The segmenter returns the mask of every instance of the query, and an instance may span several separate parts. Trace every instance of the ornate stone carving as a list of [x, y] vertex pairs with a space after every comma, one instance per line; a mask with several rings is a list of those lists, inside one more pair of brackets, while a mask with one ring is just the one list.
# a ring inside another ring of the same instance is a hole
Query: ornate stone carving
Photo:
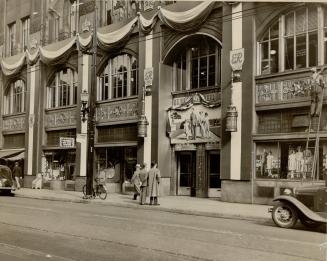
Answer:
[[[305, 78], [295, 79], [258, 84], [256, 86], [256, 103], [277, 102], [292, 100], [297, 99], [303, 97], [310, 97], [310, 76]], [[322, 76], [326, 82], [327, 79], [327, 75]]]
[[76, 114], [75, 109], [65, 109], [67, 110], [54, 111], [50, 111], [46, 113], [45, 118], [45, 127], [49, 127], [47, 128], [54, 127], [62, 127], [71, 126], [76, 124]]
[[15, 117], [17, 116], [9, 117], [7, 119], [7, 117], [3, 119], [3, 130], [6, 131], [15, 131], [24, 130], [25, 128], [25, 115], [21, 116]]
[[[173, 100], [173, 107], [176, 107], [180, 105], [185, 103], [189, 98], [191, 96], [193, 96], [196, 102], [199, 98], [195, 93], [193, 94], [183, 94], [182, 96], [178, 97], [174, 97]], [[214, 91], [216, 92], [202, 93], [201, 93], [208, 102], [212, 102], [214, 103], [219, 101], [220, 99], [220, 92]]]
[[98, 122], [102, 122], [121, 121], [137, 119], [138, 113], [138, 103], [137, 99], [132, 101], [127, 101], [113, 102], [102, 104], [99, 105], [96, 110], [96, 121]]

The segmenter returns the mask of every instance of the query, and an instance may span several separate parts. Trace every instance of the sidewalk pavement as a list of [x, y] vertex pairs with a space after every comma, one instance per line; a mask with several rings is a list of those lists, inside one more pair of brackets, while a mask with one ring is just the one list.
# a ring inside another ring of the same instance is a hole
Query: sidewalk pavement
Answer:
[[246, 204], [222, 202], [218, 199], [198, 198], [182, 196], [169, 196], [159, 197], [160, 206], [139, 205], [139, 200], [132, 200], [133, 195], [120, 194], [116, 193], [110, 193], [105, 201], [98, 198], [94, 199], [83, 199], [83, 192], [67, 191], [59, 191], [43, 189], [33, 189], [23, 188], [14, 192], [16, 197], [30, 198], [46, 200], [71, 202], [78, 203], [86, 203], [108, 205], [121, 207], [143, 209], [161, 211], [183, 214], [225, 218], [263, 221], [267, 221], [271, 220], [271, 216], [268, 212], [269, 206], [265, 205]]

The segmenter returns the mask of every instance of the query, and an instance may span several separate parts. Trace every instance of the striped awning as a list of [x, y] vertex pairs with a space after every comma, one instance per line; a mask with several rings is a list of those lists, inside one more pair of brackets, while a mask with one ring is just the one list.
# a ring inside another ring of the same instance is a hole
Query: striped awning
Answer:
[[5, 159], [12, 161], [16, 161], [21, 160], [25, 158], [25, 153], [24, 151], [16, 155], [8, 157]]
[[24, 150], [22, 149], [10, 149], [6, 150], [0, 150], [0, 158], [8, 159], [12, 157], [14, 157], [22, 153], [24, 153]]

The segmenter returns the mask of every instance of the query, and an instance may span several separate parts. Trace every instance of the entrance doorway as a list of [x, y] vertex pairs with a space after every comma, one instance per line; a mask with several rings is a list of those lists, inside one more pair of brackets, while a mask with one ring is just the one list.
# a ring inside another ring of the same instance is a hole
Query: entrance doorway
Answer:
[[191, 196], [195, 196], [196, 180], [196, 167], [195, 169], [196, 161], [196, 153], [191, 151], [186, 151], [188, 152], [180, 152], [177, 154], [178, 162], [178, 182], [177, 195]]
[[208, 197], [221, 197], [221, 189], [220, 168], [220, 153], [217, 151], [210, 151], [207, 158], [208, 160], [207, 166], [208, 166], [207, 170], [208, 176]]

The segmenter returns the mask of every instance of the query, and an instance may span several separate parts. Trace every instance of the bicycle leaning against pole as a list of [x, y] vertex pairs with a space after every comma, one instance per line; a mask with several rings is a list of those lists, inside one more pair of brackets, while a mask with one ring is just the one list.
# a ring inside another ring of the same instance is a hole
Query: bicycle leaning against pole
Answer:
[[99, 182], [103, 180], [99, 178], [95, 178], [95, 182], [96, 182], [95, 186], [91, 188], [91, 196], [89, 197], [86, 193], [86, 183], [83, 187], [83, 191], [84, 197], [82, 198], [89, 198], [91, 197], [96, 198], [97, 195], [100, 199], [105, 200], [107, 197], [107, 188], [105, 184]]

